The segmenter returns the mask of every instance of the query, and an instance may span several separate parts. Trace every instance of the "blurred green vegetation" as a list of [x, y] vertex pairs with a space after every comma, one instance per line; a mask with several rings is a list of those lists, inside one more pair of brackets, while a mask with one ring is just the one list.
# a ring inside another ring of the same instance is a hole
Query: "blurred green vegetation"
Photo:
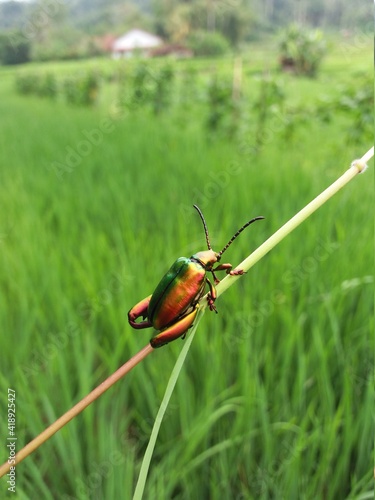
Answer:
[[[152, 331], [132, 331], [127, 322], [127, 311], [150, 292], [175, 259], [205, 248], [204, 234], [192, 204], [197, 203], [205, 214], [214, 248], [221, 248], [238, 227], [251, 217], [263, 214], [266, 220], [249, 228], [228, 251], [225, 258], [235, 265], [334, 180], [372, 145], [366, 134], [351, 141], [347, 134], [356, 114], [334, 109], [328, 122], [313, 114], [297, 123], [290, 140], [267, 114], [262, 147], [254, 150], [254, 128], [259, 121], [259, 99], [265, 60], [272, 79], [279, 81], [285, 96], [273, 102], [277, 113], [303, 106], [306, 113], [321, 101], [338, 102], [347, 86], [355, 88], [359, 72], [371, 71], [372, 46], [350, 53], [337, 44], [324, 62], [318, 80], [278, 75], [271, 44], [257, 45], [243, 59], [242, 98], [247, 110], [237, 135], [207, 134], [207, 87], [213, 76], [231, 78], [234, 59], [174, 62], [174, 100], [179, 85], [186, 89], [185, 99], [165, 113], [155, 113], [151, 105], [130, 109], [120, 95], [121, 71], [132, 73], [138, 61], [126, 63], [122, 69], [114, 60], [24, 66], [19, 72], [53, 74], [57, 82], [82, 69], [97, 69], [103, 77], [96, 106], [90, 108], [69, 106], [63, 100], [17, 95], [14, 88], [15, 70], [0, 70], [0, 148], [2, 152], [0, 195], [2, 202], [0, 296], [1, 414], [5, 423], [7, 387], [16, 390], [18, 450], [146, 344]], [[372, 489], [373, 379], [373, 225], [373, 174], [371, 166], [263, 259], [216, 303], [220, 314], [205, 314], [161, 428], [145, 494], [146, 499], [370, 498]], [[124, 379], [17, 467], [17, 498], [69, 499], [131, 498], [143, 454], [162, 395], [183, 341], [179, 340], [153, 353]], [[155, 75], [165, 63], [152, 60]], [[0, 458], [7, 460], [4, 438]]]

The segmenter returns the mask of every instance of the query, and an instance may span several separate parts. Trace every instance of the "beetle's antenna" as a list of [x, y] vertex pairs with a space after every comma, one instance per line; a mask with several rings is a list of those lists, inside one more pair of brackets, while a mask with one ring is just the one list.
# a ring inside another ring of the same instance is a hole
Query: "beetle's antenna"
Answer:
[[243, 230], [255, 221], [264, 219], [264, 217], [263, 216], [259, 216], [254, 218], [249, 221], [239, 229], [226, 245], [219, 253], [219, 256], [221, 256], [228, 248], [232, 243], [239, 235]]
[[208, 229], [203, 215], [201, 211], [197, 205], [193, 205], [194, 207], [198, 212], [203, 224], [206, 238], [207, 245], [209, 250], [213, 250], [212, 249], [209, 239]]

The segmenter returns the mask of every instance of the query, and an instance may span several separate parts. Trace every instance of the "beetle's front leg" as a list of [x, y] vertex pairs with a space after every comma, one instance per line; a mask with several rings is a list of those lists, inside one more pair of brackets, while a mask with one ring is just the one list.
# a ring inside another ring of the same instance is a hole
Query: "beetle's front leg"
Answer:
[[210, 290], [207, 296], [208, 306], [211, 311], [215, 311], [217, 314], [217, 310], [215, 306], [215, 302], [217, 298], [217, 294], [215, 286], [206, 278], [206, 282], [208, 283]]
[[226, 274], [232, 275], [233, 276], [246, 274], [245, 270], [239, 269], [232, 270], [232, 264], [228, 263], [223, 263], [225, 264], [221, 264], [214, 269], [213, 271], [224, 270], [226, 270]]
[[142, 321], [138, 323], [135, 320], [141, 316], [142, 316], [144, 320], [147, 316], [147, 312], [149, 304], [151, 297], [151, 295], [141, 301], [132, 308], [128, 313], [128, 321], [131, 326], [136, 329], [141, 329], [151, 327], [152, 323], [149, 321]]
[[153, 348], [157, 348], [162, 346], [186, 334], [187, 330], [192, 327], [194, 321], [200, 306], [196, 305], [192, 312], [183, 317], [170, 326], [163, 330], [149, 341]]
[[247, 274], [245, 273], [247, 272], [242, 269], [236, 269], [228, 271], [227, 270], [227, 274], [228, 274], [232, 276], [242, 275]]

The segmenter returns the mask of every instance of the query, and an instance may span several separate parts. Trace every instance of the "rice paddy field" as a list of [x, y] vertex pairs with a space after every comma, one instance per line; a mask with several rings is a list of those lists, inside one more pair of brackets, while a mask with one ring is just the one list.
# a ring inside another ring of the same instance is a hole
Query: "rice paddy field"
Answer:
[[[373, 145], [372, 133], [358, 134], [358, 99], [346, 113], [335, 105], [349, 88], [360, 91], [363, 76], [372, 74], [372, 43], [370, 35], [364, 42], [335, 40], [315, 80], [278, 72], [274, 43], [254, 44], [242, 58], [241, 99], [234, 108], [223, 98], [209, 102], [208, 90], [212, 75], [232, 84], [235, 59], [171, 61], [174, 79], [163, 95], [160, 109], [147, 102], [131, 107], [126, 99], [127, 79], [138, 63], [101, 60], [37, 64], [0, 69], [0, 195], [1, 211], [0, 240], [0, 374], [1, 462], [7, 461], [7, 389], [15, 390], [17, 451], [148, 343], [153, 330], [133, 330], [126, 321], [129, 308], [151, 293], [175, 259], [205, 249], [205, 236], [193, 204], [199, 204], [206, 218], [214, 250], [220, 250], [241, 225], [258, 214], [266, 218], [244, 231], [225, 254], [225, 262], [238, 263], [330, 184]], [[207, 311], [201, 322], [160, 429], [144, 495], [144, 499], [365, 499], [373, 497], [373, 163], [365, 173], [357, 177], [267, 255], [217, 301], [218, 315]], [[156, 351], [16, 468], [16, 492], [12, 499], [131, 499], [148, 439], [170, 375], [184, 341], [180, 339]], [[102, 74], [95, 106], [72, 105], [58, 95], [53, 99], [17, 93], [15, 81], [20, 74], [54, 74], [57, 81], [88, 68]], [[265, 107], [261, 92], [270, 78], [276, 94]], [[165, 63], [159, 59], [146, 62], [149, 73], [157, 72]], [[10, 495], [6, 476], [0, 480], [0, 499]]]

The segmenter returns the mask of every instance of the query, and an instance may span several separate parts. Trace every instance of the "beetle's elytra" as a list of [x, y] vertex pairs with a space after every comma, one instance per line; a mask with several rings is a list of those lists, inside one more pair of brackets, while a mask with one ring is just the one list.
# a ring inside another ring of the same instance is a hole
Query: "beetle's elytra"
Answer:
[[[218, 265], [214, 269], [214, 265], [220, 261], [222, 255], [245, 228], [254, 222], [265, 218], [261, 216], [251, 219], [238, 230], [221, 251], [217, 253], [211, 248], [207, 226], [203, 215], [198, 206], [194, 205], [203, 223], [208, 250], [200, 251], [189, 258], [183, 257], [178, 258], [161, 280], [152, 294], [135, 305], [128, 313], [129, 324], [136, 329], [142, 329], [152, 327], [157, 331], [149, 342], [154, 349], [185, 335], [188, 329], [192, 326], [198, 311], [198, 303], [205, 293], [206, 283], [209, 288], [207, 299], [210, 310], [216, 312], [215, 301], [217, 296], [215, 286], [219, 281], [216, 276], [215, 271], [225, 270], [228, 275], [244, 275], [244, 270], [232, 270], [232, 265], [228, 263]], [[209, 280], [207, 276], [208, 272], [212, 274], [214, 284]], [[139, 322], [135, 321], [142, 316], [143, 320]]]

